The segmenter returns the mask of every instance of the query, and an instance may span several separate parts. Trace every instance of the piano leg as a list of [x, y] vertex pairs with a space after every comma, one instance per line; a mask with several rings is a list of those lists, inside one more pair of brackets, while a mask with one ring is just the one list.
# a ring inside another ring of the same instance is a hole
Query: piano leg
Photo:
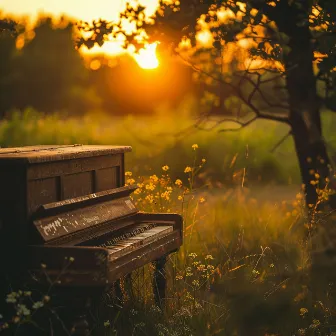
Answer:
[[114, 288], [115, 297], [117, 305], [122, 306], [123, 306], [123, 292], [121, 286], [121, 280], [119, 279], [115, 281], [113, 286]]
[[127, 299], [131, 302], [133, 301], [134, 297], [132, 282], [132, 277], [131, 273], [130, 273], [125, 276], [125, 291], [128, 297]]
[[162, 309], [164, 308], [164, 303], [166, 287], [166, 276], [165, 265], [167, 260], [167, 256], [162, 256], [154, 262], [154, 268], [155, 266], [153, 282], [154, 296], [155, 301], [156, 305]]
[[71, 325], [70, 336], [90, 336], [90, 327], [89, 323], [87, 319], [87, 314], [91, 304], [89, 295], [82, 290], [72, 289], [73, 293], [68, 296], [70, 300], [68, 310], [73, 317]]

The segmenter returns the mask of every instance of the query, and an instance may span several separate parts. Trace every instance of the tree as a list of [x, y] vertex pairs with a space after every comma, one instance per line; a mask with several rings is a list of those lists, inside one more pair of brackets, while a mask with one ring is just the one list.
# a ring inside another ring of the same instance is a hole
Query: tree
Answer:
[[[187, 0], [179, 1], [161, 0], [158, 10], [153, 17], [146, 16], [145, 8], [139, 5], [135, 6], [129, 3], [117, 23], [110, 23], [103, 20], [96, 21], [91, 24], [82, 24], [81, 28], [92, 35], [79, 39], [79, 45], [84, 44], [91, 48], [95, 43], [102, 45], [108, 36], [124, 34], [125, 48], [130, 44], [137, 46], [150, 42], [160, 41], [162, 46], [167, 44], [173, 47], [195, 71], [202, 76], [217, 82], [238, 98], [241, 105], [245, 106], [254, 116], [247, 120], [235, 119], [242, 128], [259, 118], [274, 120], [288, 125], [294, 142], [306, 195], [306, 204], [311, 207], [318, 203], [318, 195], [321, 189], [330, 189], [333, 176], [332, 165], [323, 136], [321, 122], [321, 112], [326, 108], [336, 110], [336, 7], [333, 0], [243, 0], [239, 2], [230, 0]], [[249, 45], [246, 49], [250, 63], [236, 57], [237, 68], [230, 73], [230, 79], [223, 69], [218, 70], [216, 59], [223, 60], [223, 55], [229, 46], [243, 40]], [[211, 45], [199, 47], [197, 35], [203, 28], [210, 32]], [[182, 55], [179, 46], [181, 40], [188, 41], [190, 48], [187, 58]], [[138, 28], [132, 33], [126, 33], [122, 26], [125, 21], [131, 22]], [[205, 65], [199, 62], [199, 55], [205, 52], [210, 56]], [[269, 95], [269, 85], [276, 81], [277, 88], [274, 95]], [[329, 197], [329, 206], [336, 209], [336, 194]], [[217, 108], [224, 108], [223, 104], [219, 102]], [[256, 60], [261, 65], [256, 68]], [[219, 122], [226, 122], [224, 118]]]

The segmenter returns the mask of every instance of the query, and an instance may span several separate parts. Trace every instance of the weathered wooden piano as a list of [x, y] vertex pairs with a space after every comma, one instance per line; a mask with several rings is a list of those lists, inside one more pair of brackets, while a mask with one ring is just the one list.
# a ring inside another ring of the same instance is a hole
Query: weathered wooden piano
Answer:
[[0, 256], [2, 266], [0, 270], [1, 301], [4, 301], [4, 295], [10, 291], [13, 284], [27, 270], [33, 273], [35, 278], [42, 279], [43, 275], [57, 287], [70, 288], [72, 293], [79, 288], [87, 292], [91, 288], [109, 288], [120, 278], [153, 261], [156, 265], [154, 280], [156, 299], [159, 303], [165, 292], [164, 264], [167, 255], [177, 250], [182, 245], [182, 217], [176, 214], [141, 213], [129, 196], [137, 187], [125, 186], [124, 175], [125, 171], [124, 154], [130, 151], [132, 147], [71, 145], [73, 146], [35, 146], [16, 148], [0, 149]]

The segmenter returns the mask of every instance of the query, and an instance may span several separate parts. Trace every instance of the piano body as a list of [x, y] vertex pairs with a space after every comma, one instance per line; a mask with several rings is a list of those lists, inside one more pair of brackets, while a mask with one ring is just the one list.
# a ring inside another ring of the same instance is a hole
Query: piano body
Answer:
[[[164, 296], [165, 287], [164, 271], [165, 257], [176, 250], [182, 245], [182, 217], [176, 214], [165, 214], [143, 213], [138, 210], [130, 197], [136, 186], [124, 186], [124, 156], [132, 147], [71, 145], [73, 146], [33, 146], [17, 148], [0, 149], [0, 181], [1, 185], [0, 220], [0, 246], [2, 267], [0, 277], [2, 296], [0, 301], [4, 301], [4, 295], [9, 292], [14, 280], [21, 277], [21, 273], [30, 270], [42, 279], [44, 274], [58, 287], [86, 290], [90, 288], [105, 289], [113, 285], [117, 280], [150, 262], [156, 262], [156, 269], [154, 277], [156, 284], [156, 300]], [[3, 279], [11, 279], [9, 284]]]

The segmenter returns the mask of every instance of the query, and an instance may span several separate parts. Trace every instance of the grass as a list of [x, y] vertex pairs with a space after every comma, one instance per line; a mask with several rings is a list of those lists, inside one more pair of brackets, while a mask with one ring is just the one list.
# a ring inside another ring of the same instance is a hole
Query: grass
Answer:
[[[141, 124], [130, 118], [124, 119], [93, 120], [89, 116], [80, 122], [73, 120], [62, 121], [58, 116], [42, 117], [29, 109], [23, 116], [14, 114], [10, 120], [3, 122], [0, 127], [0, 141], [2, 145], [88, 143], [134, 145], [134, 151], [127, 164], [126, 183], [138, 185], [139, 189], [135, 192], [134, 199], [140, 209], [146, 211], [178, 212], [184, 215], [184, 243], [179, 252], [170, 257], [167, 273], [168, 283], [166, 306], [163, 312], [155, 306], [148, 281], [152, 269], [149, 265], [135, 287], [140, 290], [133, 301], [125, 298], [124, 307], [111, 309], [95, 317], [103, 330], [103, 335], [158, 335], [163, 336], [252, 335], [336, 335], [336, 313], [333, 278], [329, 279], [329, 270], [311, 268], [310, 252], [312, 248], [310, 241], [305, 234], [305, 227], [308, 223], [302, 203], [302, 196], [294, 186], [284, 197], [278, 186], [272, 185], [267, 189], [271, 196], [246, 182], [246, 175], [252, 181], [256, 174], [262, 174], [275, 165], [270, 177], [261, 180], [288, 183], [290, 177], [295, 183], [295, 162], [288, 159], [283, 167], [278, 167], [283, 154], [294, 160], [289, 141], [281, 148], [281, 152], [272, 156], [269, 151], [276, 139], [285, 129], [272, 125], [274, 132], [265, 134], [257, 127], [243, 130], [243, 133], [221, 134], [214, 132], [195, 133], [178, 141], [172, 136], [162, 135], [165, 131], [182, 129], [190, 123], [190, 118], [170, 119], [148, 119]], [[32, 312], [53, 304], [49, 297], [36, 302], [32, 301], [26, 307]], [[22, 311], [22, 305], [19, 312], [9, 323], [9, 327], [32, 322]], [[216, 184], [217, 170], [225, 176]], [[331, 262], [333, 258], [322, 252], [322, 257]], [[248, 144], [248, 159], [245, 155]], [[321, 218], [319, 224], [325, 225]], [[151, 166], [147, 167], [149, 159]]]
[[[159, 114], [155, 116], [138, 118], [130, 116], [123, 118], [113, 118], [100, 115], [88, 115], [80, 119], [70, 118], [66, 119], [57, 114], [46, 116], [31, 109], [27, 109], [22, 113], [18, 111], [12, 113], [10, 117], [0, 123], [0, 146], [4, 147], [43, 144], [98, 144], [131, 145], [134, 152], [126, 157], [126, 164], [136, 173], [142, 175], [149, 174], [150, 170], [157, 171], [166, 163], [171, 167], [170, 173], [174, 178], [183, 177], [184, 162], [191, 161], [190, 146], [196, 142], [200, 147], [199, 155], [208, 159], [208, 167], [203, 177], [209, 182], [220, 184], [234, 183], [234, 173], [238, 181], [243, 169], [247, 169], [249, 182], [278, 183], [286, 185], [293, 183], [300, 183], [296, 159], [294, 152], [292, 140], [288, 138], [274, 153], [270, 153], [275, 144], [289, 131], [284, 125], [264, 120], [259, 121], [237, 132], [230, 132], [218, 133], [218, 128], [211, 131], [195, 131], [178, 136], [178, 132], [182, 131], [193, 125], [195, 121], [182, 106], [173, 114]], [[324, 112], [323, 117], [326, 138], [330, 144], [330, 149], [336, 145], [336, 139], [332, 127], [335, 122], [336, 115]], [[232, 127], [232, 125], [223, 125], [223, 127]]]

